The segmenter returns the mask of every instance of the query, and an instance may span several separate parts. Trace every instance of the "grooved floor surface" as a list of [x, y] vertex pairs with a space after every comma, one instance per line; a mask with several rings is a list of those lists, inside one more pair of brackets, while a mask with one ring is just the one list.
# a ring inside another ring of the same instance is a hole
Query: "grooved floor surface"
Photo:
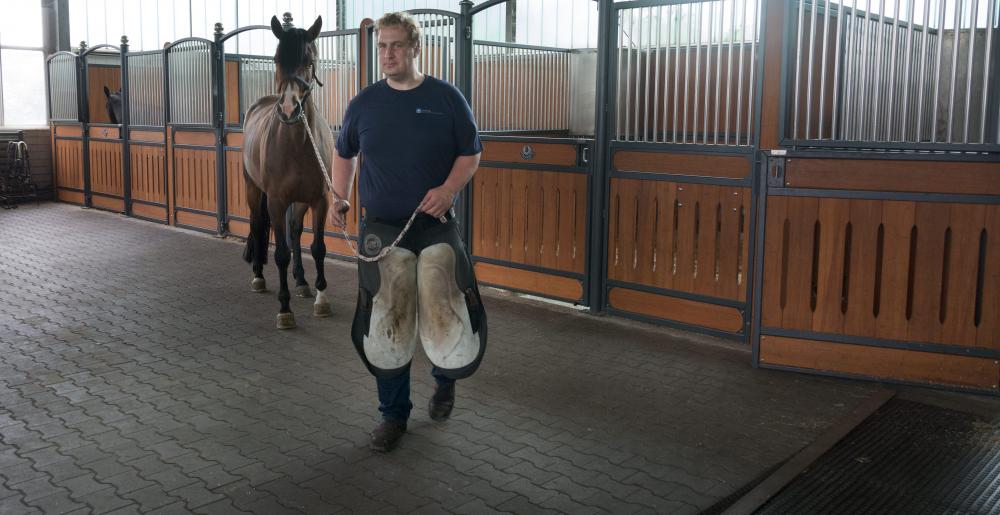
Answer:
[[[861, 402], [878, 385], [752, 368], [745, 346], [489, 293], [484, 296], [490, 322], [490, 345], [479, 373], [460, 383], [453, 418], [438, 424], [428, 419], [425, 406], [433, 385], [426, 359], [419, 355], [414, 364], [413, 412], [408, 433], [393, 453], [381, 456], [367, 449], [368, 434], [377, 421], [375, 387], [348, 339], [356, 293], [356, 274], [353, 265], [327, 260], [333, 318], [312, 319], [310, 300], [292, 298], [299, 326], [290, 332], [275, 330], [276, 296], [249, 293], [249, 267], [241, 261], [242, 243], [62, 204], [46, 203], [0, 212], [0, 513], [318, 513], [356, 512], [493, 513], [698, 513], [801, 448]], [[273, 263], [266, 272], [270, 287], [277, 285]]]

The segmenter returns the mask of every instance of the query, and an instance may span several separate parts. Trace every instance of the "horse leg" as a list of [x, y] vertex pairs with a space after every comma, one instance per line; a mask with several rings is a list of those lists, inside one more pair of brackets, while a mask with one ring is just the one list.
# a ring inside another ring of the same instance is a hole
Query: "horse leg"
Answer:
[[278, 267], [278, 273], [280, 285], [278, 296], [281, 306], [277, 318], [277, 329], [283, 329], [295, 328], [295, 321], [289, 305], [290, 296], [287, 276], [288, 268], [291, 258], [286, 229], [286, 218], [288, 203], [272, 197], [267, 199], [267, 208], [270, 214], [276, 242], [275, 261]]
[[324, 262], [326, 254], [325, 235], [325, 223], [329, 206], [325, 194], [321, 199], [313, 204], [313, 241], [310, 249], [316, 266], [317, 274], [315, 285], [317, 291], [314, 306], [314, 317], [328, 317], [332, 315], [330, 304], [325, 292], [326, 286]]
[[312, 294], [304, 275], [304, 268], [302, 262], [301, 237], [304, 227], [304, 218], [308, 205], [301, 203], [293, 203], [291, 209], [291, 217], [289, 221], [291, 236], [291, 243], [293, 272], [292, 272], [296, 285], [296, 296], [304, 298], [310, 298]]
[[266, 282], [263, 276], [263, 267], [267, 260], [268, 237], [270, 232], [269, 215], [266, 203], [266, 195], [247, 177], [246, 186], [248, 204], [250, 211], [250, 231], [248, 235], [243, 257], [252, 265], [253, 277], [251, 283], [251, 291], [258, 293], [266, 293]]

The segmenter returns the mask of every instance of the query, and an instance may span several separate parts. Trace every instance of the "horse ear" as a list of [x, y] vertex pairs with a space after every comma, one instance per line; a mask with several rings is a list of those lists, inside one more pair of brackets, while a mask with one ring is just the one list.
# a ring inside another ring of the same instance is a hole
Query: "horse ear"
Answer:
[[103, 87], [104, 93], [107, 96], [105, 97], [110, 97], [110, 93], [111, 94], [109, 89], [106, 85]]
[[313, 25], [309, 28], [307, 32], [309, 41], [315, 40], [318, 36], [321, 30], [322, 24], [322, 17], [318, 16]]
[[281, 24], [276, 15], [272, 16], [271, 23], [272, 32], [276, 37], [280, 39], [284, 33], [284, 29], [282, 28]]

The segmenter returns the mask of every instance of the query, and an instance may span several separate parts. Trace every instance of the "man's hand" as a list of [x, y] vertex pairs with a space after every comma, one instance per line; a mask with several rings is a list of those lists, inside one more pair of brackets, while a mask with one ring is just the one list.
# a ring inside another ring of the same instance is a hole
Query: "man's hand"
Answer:
[[340, 228], [346, 227], [346, 215], [350, 208], [350, 204], [345, 200], [336, 200], [330, 212], [330, 221], [333, 227]]
[[428, 191], [421, 203], [421, 210], [426, 213], [436, 218], [442, 217], [452, 206], [456, 192], [443, 185]]

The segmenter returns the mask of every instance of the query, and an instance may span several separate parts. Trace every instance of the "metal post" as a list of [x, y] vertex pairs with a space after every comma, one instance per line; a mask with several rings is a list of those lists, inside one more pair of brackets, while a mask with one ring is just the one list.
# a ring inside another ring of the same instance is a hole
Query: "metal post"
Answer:
[[122, 168], [123, 172], [123, 211], [126, 216], [132, 216], [131, 176], [129, 136], [130, 114], [129, 85], [129, 77], [128, 58], [129, 46], [127, 36], [123, 35], [120, 41], [121, 70], [122, 82], [121, 92], [122, 112], [122, 120], [120, 120], [120, 135], [123, 150], [122, 154], [123, 158]]
[[[455, 48], [456, 57], [455, 70], [455, 77], [457, 87], [471, 105], [472, 100], [473, 44], [473, 16], [470, 11], [474, 4], [469, 0], [461, 0], [460, 5], [460, 15], [456, 21]], [[465, 244], [467, 249], [471, 254], [472, 248], [472, 207], [473, 191], [472, 180], [463, 189], [459, 198], [458, 212], [460, 217], [459, 223], [462, 229], [462, 233], [465, 237]]]
[[214, 23], [213, 67], [212, 80], [213, 87], [213, 119], [216, 135], [216, 186], [217, 208], [217, 231], [219, 236], [223, 236], [228, 232], [227, 211], [227, 179], [226, 175], [225, 134], [226, 123], [225, 116], [225, 56], [222, 38], [224, 36], [222, 23]]
[[77, 75], [78, 84], [77, 89], [78, 111], [78, 118], [81, 124], [81, 139], [83, 171], [84, 207], [92, 207], [92, 201], [89, 150], [89, 94], [86, 52], [87, 46], [85, 41], [81, 41], [78, 53], [77, 64], [78, 68]]
[[611, 58], [617, 51], [613, 46], [612, 30], [617, 28], [612, 24], [614, 6], [612, 0], [598, 0], [598, 56], [597, 87], [595, 107], [595, 146], [594, 159], [589, 177], [589, 204], [588, 214], [589, 236], [587, 259], [588, 266], [586, 300], [592, 314], [603, 312], [605, 308], [607, 222], [606, 203], [608, 184], [608, 174], [606, 169], [610, 160], [610, 138], [608, 121], [611, 108], [610, 92], [614, 90], [613, 85], [617, 77], [611, 73], [612, 65]]

